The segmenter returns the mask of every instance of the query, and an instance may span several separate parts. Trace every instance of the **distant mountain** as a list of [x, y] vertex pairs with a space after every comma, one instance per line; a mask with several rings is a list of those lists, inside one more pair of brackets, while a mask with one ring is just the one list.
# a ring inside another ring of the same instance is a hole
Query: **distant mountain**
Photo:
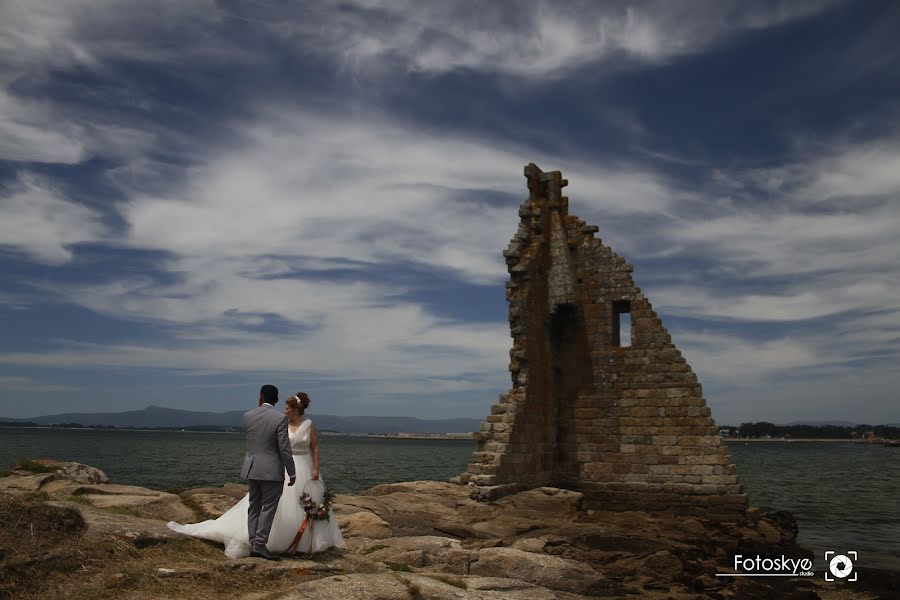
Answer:
[[[78, 423], [85, 426], [143, 427], [170, 427], [174, 428], [204, 426], [241, 427], [243, 410], [220, 413], [191, 411], [150, 406], [145, 409], [115, 413], [69, 413], [20, 419], [0, 419], [9, 422], [29, 422], [45, 425], [68, 423]], [[338, 431], [344, 433], [368, 433], [379, 434], [404, 432], [411, 433], [453, 433], [477, 431], [480, 427], [480, 420], [465, 418], [429, 420], [409, 417], [392, 417], [378, 416], [346, 417], [310, 414], [318, 429]]]

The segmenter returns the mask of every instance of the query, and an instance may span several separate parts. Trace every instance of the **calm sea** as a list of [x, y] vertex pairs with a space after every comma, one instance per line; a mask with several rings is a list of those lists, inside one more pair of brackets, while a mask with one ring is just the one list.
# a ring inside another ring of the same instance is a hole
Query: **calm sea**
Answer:
[[[820, 558], [825, 550], [858, 551], [860, 565], [900, 570], [900, 448], [861, 444], [768, 442], [728, 444], [752, 504], [766, 510], [789, 510], [799, 520], [801, 545], [814, 549]], [[102, 469], [113, 482], [157, 488], [194, 487], [240, 481], [238, 471], [245, 448], [243, 435], [222, 433], [26, 429], [0, 428], [0, 466], [10, 466], [20, 457], [45, 457], [82, 462]], [[464, 471], [475, 445], [469, 441], [368, 439], [360, 437], [322, 436], [321, 441], [322, 477], [335, 492], [352, 493], [383, 483], [424, 479], [445, 480]]]

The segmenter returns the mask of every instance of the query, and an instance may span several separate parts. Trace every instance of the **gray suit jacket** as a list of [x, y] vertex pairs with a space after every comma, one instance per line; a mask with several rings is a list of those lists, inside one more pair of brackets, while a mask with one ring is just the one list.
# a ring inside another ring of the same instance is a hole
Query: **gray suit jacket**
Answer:
[[246, 479], [273, 481], [284, 481], [285, 469], [290, 477], [295, 477], [295, 470], [288, 433], [288, 421], [285, 415], [266, 403], [244, 414], [243, 419], [247, 443], [247, 451], [240, 475]]

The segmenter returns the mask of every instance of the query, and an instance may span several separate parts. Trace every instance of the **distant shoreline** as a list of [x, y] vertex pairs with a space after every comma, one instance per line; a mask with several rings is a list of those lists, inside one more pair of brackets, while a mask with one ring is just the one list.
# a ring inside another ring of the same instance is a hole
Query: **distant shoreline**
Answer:
[[762, 438], [723, 438], [723, 441], [730, 443], [738, 443], [742, 442], [749, 443], [770, 443], [774, 442], [783, 443], [808, 442], [849, 443], [861, 444], [882, 445], [883, 441], [872, 442], [860, 439], [844, 438], [772, 438], [768, 439]]
[[[0, 429], [20, 429], [70, 431], [155, 432], [162, 433], [210, 433], [243, 434], [242, 430], [213, 429], [169, 428], [108, 427], [94, 427], [90, 426], [70, 427], [47, 425], [20, 425], [2, 424]], [[351, 433], [331, 431], [320, 431], [319, 434], [325, 436], [351, 437], [377, 439], [442, 440], [472, 440], [472, 433], [438, 433], [434, 434], [422, 433], [407, 433], [403, 432], [383, 434], [357, 433]]]
[[173, 428], [148, 428], [108, 426], [93, 427], [91, 426], [69, 427], [49, 425], [16, 425], [2, 424], [0, 429], [24, 429], [47, 430], [70, 431], [100, 431], [159, 432], [212, 433], [243, 433], [242, 431], [228, 430]]
[[[107, 431], [130, 432], [191, 433], [217, 433], [240, 434], [244, 432], [235, 429], [179, 428], [175, 427], [167, 428], [109, 427], [94, 427], [90, 426], [72, 427], [45, 425], [19, 425], [2, 423], [0, 429], [24, 429], [70, 431]], [[350, 433], [331, 431], [323, 431], [319, 434], [327, 436], [354, 437], [374, 439], [409, 440], [472, 441], [472, 433], [411, 433], [403, 432], [379, 434], [363, 433]], [[843, 443], [877, 445], [883, 445], [886, 440], [880, 439], [876, 441], [848, 438], [722, 438], [724, 442], [732, 444], [742, 443]]]
[[438, 440], [473, 441], [472, 433], [427, 434], [405, 433], [397, 433], [395, 434], [370, 434], [365, 436], [370, 439], [385, 439], [416, 440]]

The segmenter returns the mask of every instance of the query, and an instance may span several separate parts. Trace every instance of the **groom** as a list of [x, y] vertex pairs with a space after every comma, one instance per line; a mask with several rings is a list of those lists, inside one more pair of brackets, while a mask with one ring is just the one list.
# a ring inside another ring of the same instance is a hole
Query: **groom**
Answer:
[[263, 385], [259, 395], [259, 407], [245, 413], [243, 419], [247, 443], [247, 451], [241, 473], [242, 477], [248, 480], [249, 494], [248, 529], [251, 556], [274, 560], [279, 560], [278, 556], [271, 554], [266, 546], [283, 487], [285, 468], [290, 478], [288, 486], [294, 485], [296, 480], [295, 470], [288, 433], [288, 422], [286, 416], [273, 407], [278, 401], [278, 389], [271, 385]]

